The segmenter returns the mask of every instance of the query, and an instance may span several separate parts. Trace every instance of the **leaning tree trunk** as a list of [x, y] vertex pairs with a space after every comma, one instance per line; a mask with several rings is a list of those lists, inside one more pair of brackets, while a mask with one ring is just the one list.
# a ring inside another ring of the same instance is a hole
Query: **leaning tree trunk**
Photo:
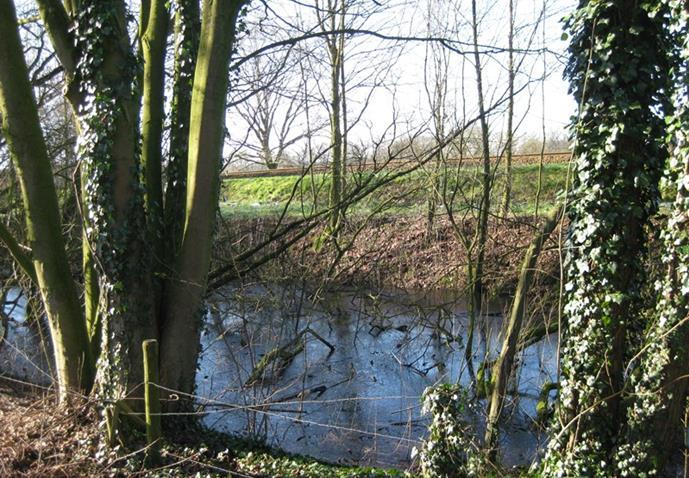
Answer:
[[79, 302], [76, 287], [71, 275], [60, 223], [60, 213], [50, 164], [40, 124], [17, 27], [16, 13], [12, 1], [0, 0], [0, 111], [3, 122], [3, 130], [20, 184], [26, 216], [27, 233], [32, 253], [33, 265], [49, 322], [58, 378], [60, 401], [67, 401], [71, 392], [88, 392], [93, 376], [93, 365], [84, 318]]
[[560, 221], [563, 207], [558, 207], [546, 220], [542, 228], [533, 239], [524, 257], [521, 268], [520, 275], [511, 308], [509, 319], [505, 325], [503, 343], [499, 357], [494, 365], [491, 377], [492, 389], [485, 438], [485, 444], [490, 460], [494, 462], [497, 455], [498, 439], [499, 433], [498, 424], [504, 401], [508, 384], [514, 365], [514, 361], [518, 348], [518, 340], [521, 333], [526, 306], [526, 301], [538, 259], [544, 243]]
[[[71, 104], [74, 115], [77, 116], [85, 97], [76, 78], [79, 57], [75, 44], [74, 32], [72, 28], [77, 11], [75, 2], [65, 2], [65, 7], [58, 0], [37, 0], [40, 15], [51, 40], [54, 49], [63, 71], [65, 87], [65, 95]], [[101, 318], [98, 312], [100, 299], [99, 281], [94, 254], [88, 240], [88, 232], [91, 226], [89, 217], [83, 213], [83, 205], [89, 200], [84, 193], [88, 178], [84, 172], [84, 168], [80, 168], [80, 186], [82, 211], [82, 265], [84, 296], [84, 312], [92, 357], [99, 357], [102, 328]], [[77, 134], [81, 134], [78, 118], [76, 122]]]
[[198, 356], [203, 305], [211, 254], [211, 242], [217, 206], [225, 111], [225, 105], [229, 74], [229, 63], [234, 44], [237, 20], [245, 0], [216, 0], [204, 10], [191, 110], [187, 183], [187, 202], [183, 236], [173, 275], [166, 285], [164, 305], [164, 325], [162, 330], [161, 371], [161, 380], [167, 388], [185, 393], [192, 393], [194, 389], [196, 366]]

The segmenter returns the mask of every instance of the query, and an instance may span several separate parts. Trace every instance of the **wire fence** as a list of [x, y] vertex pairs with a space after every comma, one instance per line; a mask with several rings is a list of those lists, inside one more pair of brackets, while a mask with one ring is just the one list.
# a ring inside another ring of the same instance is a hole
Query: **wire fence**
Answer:
[[[222, 179], [236, 179], [289, 176], [301, 175], [307, 172], [316, 174], [329, 172], [331, 166], [324, 164], [316, 164], [311, 166], [297, 167], [283, 167], [272, 169], [263, 169], [228, 171], [223, 172]], [[415, 166], [419, 160], [396, 159], [383, 162], [368, 162], [356, 163], [348, 165], [349, 173], [369, 172], [373, 171], [403, 169]], [[525, 154], [513, 155], [512, 160], [514, 165], [524, 165], [539, 164], [542, 160], [543, 164], [568, 163], [571, 158], [571, 152], [555, 152], [557, 153], [533, 154]], [[470, 166], [479, 164], [483, 159], [479, 157], [454, 158], [447, 161], [447, 166]], [[499, 161], [501, 157], [491, 157], [491, 164]]]
[[[361, 386], [362, 379], [353, 380], [344, 371], [343, 364], [352, 357], [340, 351], [332, 357], [324, 355], [328, 350], [313, 339], [304, 345], [303, 357], [293, 363], [295, 376], [276, 384], [269, 381], [248, 387], [239, 377], [248, 375], [246, 368], [257, 364], [251, 357], [264, 355], [269, 349], [258, 336], [247, 334], [255, 341], [243, 346], [238, 345], [240, 332], [235, 323], [243, 323], [246, 310], [229, 315], [231, 324], [220, 322], [217, 328], [206, 329], [207, 338], [202, 347], [205, 354], [220, 350], [228, 363], [223, 365], [217, 358], [212, 366], [226, 367], [217, 373], [224, 375], [232, 365], [238, 382], [234, 385], [222, 376], [222, 386], [213, 384], [194, 394], [172, 389], [154, 382], [149, 384], [159, 389], [164, 410], [157, 415], [166, 420], [177, 417], [197, 418], [213, 428], [234, 433], [246, 433], [278, 445], [287, 444], [323, 459], [318, 453], [324, 448], [334, 449], [345, 462], [404, 468], [410, 464], [409, 452], [422, 444], [428, 422], [420, 413], [420, 389], [412, 387], [399, 389], [404, 393], [372, 395], [349, 393], [351, 387]], [[382, 353], [389, 374], [402, 374], [416, 384], [435, 384], [435, 377], [449, 377], [435, 365], [421, 362], [435, 353], [434, 344], [439, 339], [454, 334], [450, 306], [445, 302], [433, 313], [414, 305], [415, 322], [396, 328], [397, 321], [407, 320], [400, 306], [374, 304], [367, 308], [354, 299], [344, 300], [359, 307], [349, 332], [359, 343], [359, 354]], [[37, 384], [34, 380], [3, 374], [0, 378], [14, 383], [32, 387], [48, 395], [56, 393], [52, 370], [35, 357], [43, 355], [30, 354], [14, 343], [10, 337], [0, 348], [0, 368], [3, 354], [19, 359], [46, 382]], [[120, 416], [131, 416], [141, 423], [144, 382], [130, 388], [128, 394], [115, 401], [93, 396], [74, 396], [92, 407], [103, 409], [125, 402], [132, 405], [119, 411]], [[331, 374], [344, 376], [343, 395], [321, 395], [315, 393], [293, 393], [291, 386], [302, 392], [315, 389], [306, 379], [307, 375], [325, 373], [324, 364], [331, 368]], [[302, 318], [308, 312], [300, 309], [295, 316], [302, 317], [299, 327], [290, 324], [287, 328], [316, 327], [319, 323]], [[375, 350], [370, 344], [385, 344], [385, 338], [394, 335], [397, 339], [391, 350]], [[274, 340], [287, 340], [290, 335], [276, 334], [261, 317], [260, 324]], [[499, 342], [487, 328], [482, 334], [487, 349]], [[181, 401], [194, 406], [181, 411], [167, 406]], [[283, 295], [275, 301], [284, 312], [287, 298]], [[331, 329], [321, 332], [329, 338], [344, 332]], [[515, 395], [513, 413], [531, 417], [519, 411], [519, 401]], [[372, 364], [365, 373], [375, 376], [377, 365]], [[518, 380], [535, 381], [533, 376], [519, 376]], [[202, 457], [198, 456], [189, 460], [202, 463]], [[456, 377], [464, 372], [455, 370], [450, 376]], [[327, 327], [332, 327], [331, 320], [324, 317]], [[284, 321], [285, 315], [278, 315], [277, 322]], [[245, 363], [239, 363], [236, 354], [241, 355]], [[301, 446], [311, 441], [311, 450]], [[222, 470], [234, 476], [245, 476], [226, 470]], [[254, 311], [256, 304], [250, 303], [247, 308]], [[453, 353], [462, 354], [457, 346]], [[38, 341], [46, 339], [37, 333]], [[146, 453], [143, 448], [133, 453]], [[333, 459], [333, 452], [324, 459]], [[345, 454], [351, 447], [353, 455]], [[223, 308], [218, 313], [227, 314]]]

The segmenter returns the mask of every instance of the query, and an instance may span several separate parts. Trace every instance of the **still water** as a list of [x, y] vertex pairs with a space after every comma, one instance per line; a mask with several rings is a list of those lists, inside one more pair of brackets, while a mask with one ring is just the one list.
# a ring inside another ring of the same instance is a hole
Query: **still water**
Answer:
[[[207, 425], [217, 430], [264, 440], [270, 445], [331, 462], [404, 468], [411, 464], [412, 448], [420, 446], [429, 422], [421, 413], [420, 398], [425, 388], [440, 383], [460, 383], [471, 389], [472, 375], [485, 357], [496, 357], [504, 304], [494, 303], [477, 325], [471, 368], [463, 357], [467, 328], [466, 308], [461, 300], [446, 293], [427, 294], [391, 291], [374, 295], [357, 289], [323, 293], [306, 285], [254, 284], [228, 287], [210, 298], [202, 340], [202, 350], [197, 378], [197, 396]], [[534, 422], [537, 396], [543, 382], [556, 379], [556, 341], [550, 336], [522, 352], [517, 379], [504, 414], [500, 454], [505, 465], [530, 464], [544, 440]], [[26, 303], [16, 290], [8, 292], [2, 309], [10, 319], [6, 337], [0, 349], [0, 373], [44, 385], [51, 384], [52, 370], [45, 347], [47, 330], [24, 319]], [[466, 424], [480, 437], [483, 433], [486, 400], [472, 400], [466, 416]], [[270, 362], [252, 385], [246, 382], [263, 356], [279, 347], [284, 359]]]
[[0, 346], [0, 375], [7, 374], [16, 379], [48, 387], [53, 381], [53, 369], [48, 349], [49, 331], [43, 324], [30, 323], [26, 319], [26, 300], [19, 289], [10, 289], [4, 297], [3, 310], [3, 321], [7, 327], [4, 331], [5, 337]]
[[[411, 451], [425, 435], [428, 422], [421, 414], [420, 397], [427, 387], [444, 382], [458, 382], [470, 388], [472, 372], [464, 359], [467, 323], [464, 303], [446, 294], [424, 295], [399, 291], [375, 296], [359, 291], [321, 293], [298, 286], [256, 286], [225, 290], [222, 297], [214, 298], [202, 342], [203, 351], [197, 383], [199, 395], [208, 399], [206, 423], [216, 429], [263, 438], [270, 444], [290, 452], [310, 455], [328, 461], [404, 468], [411, 463]], [[537, 395], [543, 382], [555, 379], [557, 345], [552, 337], [530, 347], [522, 354], [516, 389], [511, 398], [514, 404], [506, 409], [501, 446], [502, 461], [508, 465], [530, 463], [539, 448], [541, 438], [534, 423]], [[473, 370], [477, 370], [484, 357], [495, 358], [504, 305], [497, 303], [490, 306], [487, 316], [481, 320], [475, 338]], [[251, 386], [245, 383], [261, 357], [279, 345], [290, 345], [295, 336], [307, 328], [316, 332], [303, 334], [297, 342], [306, 345], [281, 372], [268, 369], [263, 380]], [[482, 437], [486, 400], [476, 400], [467, 414], [467, 423]]]

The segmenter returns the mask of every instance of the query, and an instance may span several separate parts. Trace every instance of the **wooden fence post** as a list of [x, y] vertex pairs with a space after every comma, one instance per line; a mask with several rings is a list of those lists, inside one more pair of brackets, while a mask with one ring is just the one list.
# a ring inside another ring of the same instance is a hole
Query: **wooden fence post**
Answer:
[[142, 342], [143, 351], [144, 369], [145, 414], [147, 443], [156, 451], [161, 437], [161, 419], [160, 415], [161, 409], [160, 405], [158, 384], [159, 382], [158, 357], [159, 357], [157, 340], [149, 339]]

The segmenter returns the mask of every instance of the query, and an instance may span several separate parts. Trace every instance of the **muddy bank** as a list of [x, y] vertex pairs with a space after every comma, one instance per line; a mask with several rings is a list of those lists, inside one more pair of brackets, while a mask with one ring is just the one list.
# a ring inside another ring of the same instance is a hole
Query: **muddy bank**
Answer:
[[[329, 239], [322, 226], [318, 226], [289, 248], [288, 252], [279, 256], [251, 272], [262, 278], [294, 280], [303, 279], [312, 282], [324, 281], [348, 286], [414, 290], [447, 289], [463, 291], [467, 285], [466, 268], [470, 257], [465, 246], [447, 219], [438, 220], [431, 238], [426, 237], [425, 217], [397, 217], [378, 218], [368, 221], [349, 221], [336, 243]], [[508, 295], [514, 290], [524, 253], [542, 221], [528, 217], [490, 221], [485, 263], [485, 286], [489, 295]], [[218, 242], [217, 266], [227, 265], [231, 260], [223, 259], [250, 249], [265, 240], [275, 227], [275, 220], [265, 218], [255, 219], [244, 218], [229, 222]], [[534, 287], [551, 288], [560, 281], [560, 243], [563, 233], [559, 227], [547, 242], [538, 263]], [[464, 234], [471, 239], [474, 224], [468, 221], [461, 225]], [[266, 248], [265, 252], [275, 249], [289, 240], [288, 236]]]

